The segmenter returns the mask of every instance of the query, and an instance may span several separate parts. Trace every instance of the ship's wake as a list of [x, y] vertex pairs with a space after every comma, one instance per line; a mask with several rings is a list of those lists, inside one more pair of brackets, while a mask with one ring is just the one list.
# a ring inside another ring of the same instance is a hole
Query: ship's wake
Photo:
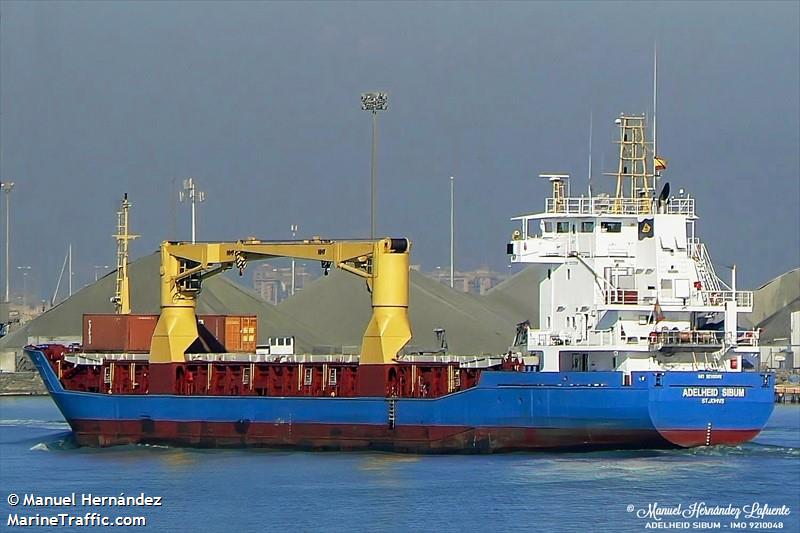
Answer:
[[[544, 452], [522, 452], [494, 455], [494, 457], [512, 457], [547, 458], [556, 460], [601, 461], [612, 459], [617, 460], [682, 459], [693, 457], [699, 458], [744, 457], [800, 457], [800, 448], [766, 443], [752, 442], [734, 446], [719, 445], [715, 446], [664, 450], [647, 449], [635, 450], [612, 450], [581, 452], [572, 451], [562, 453], [550, 451]], [[29, 449], [33, 451], [71, 451], [79, 449], [86, 451], [107, 451], [124, 452], [125, 450], [142, 452], [170, 450], [203, 453], [288, 453], [284, 450], [265, 448], [228, 448], [224, 449], [183, 447], [158, 444], [135, 444], [116, 446], [105, 448], [91, 448], [78, 445], [72, 431], [51, 434], [43, 441], [41, 436], [34, 439], [36, 443]], [[55, 422], [35, 421], [26, 421], [29, 427], [44, 427], [45, 423], [61, 428], [69, 425]], [[363, 451], [365, 452], [342, 452], [349, 454], [374, 455], [378, 452]], [[296, 453], [319, 453], [298, 451]], [[8, 421], [0, 421], [1, 426]], [[411, 457], [404, 454], [398, 457]], [[472, 460], [466, 457], [465, 461]]]
[[720, 456], [763, 456], [767, 457], [788, 456], [800, 456], [800, 448], [784, 446], [766, 443], [752, 442], [747, 443], [735, 446], [728, 446], [722, 445], [707, 447], [701, 447], [678, 450], [671, 452], [677, 455], [689, 455], [715, 457]]
[[27, 427], [47, 429], [69, 429], [69, 424], [62, 419], [58, 420], [23, 419], [0, 419], [0, 427]]
[[74, 438], [72, 432], [68, 432], [52, 436], [54, 437], [45, 441], [38, 442], [29, 448], [32, 451], [61, 451], [78, 449], [79, 447]]

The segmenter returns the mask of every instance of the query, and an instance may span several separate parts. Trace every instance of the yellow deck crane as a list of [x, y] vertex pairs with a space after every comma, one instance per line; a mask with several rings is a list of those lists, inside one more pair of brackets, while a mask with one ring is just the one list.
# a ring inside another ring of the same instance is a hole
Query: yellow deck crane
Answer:
[[161, 246], [161, 312], [152, 340], [149, 358], [152, 378], [156, 378], [156, 389], [170, 387], [168, 375], [157, 376], [152, 372], [158, 364], [185, 363], [185, 352], [197, 338], [196, 299], [206, 278], [236, 267], [241, 273], [248, 261], [289, 257], [320, 261], [326, 271], [333, 266], [366, 279], [367, 285], [371, 292], [373, 313], [363, 337], [360, 360], [361, 365], [392, 365], [397, 354], [412, 337], [408, 313], [409, 285], [409, 253], [410, 243], [407, 239], [351, 240], [325, 240], [316, 238], [303, 241], [262, 241], [253, 239], [234, 242], [196, 243], [163, 242]]

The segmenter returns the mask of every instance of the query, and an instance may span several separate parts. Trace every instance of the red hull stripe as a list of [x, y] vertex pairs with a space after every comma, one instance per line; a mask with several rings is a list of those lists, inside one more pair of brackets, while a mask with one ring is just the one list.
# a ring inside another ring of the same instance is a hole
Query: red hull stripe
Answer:
[[266, 447], [317, 450], [374, 450], [425, 453], [480, 453], [527, 450], [572, 449], [669, 448], [674, 446], [653, 430], [490, 428], [475, 428], [455, 426], [399, 426], [393, 429], [388, 426], [328, 424], [284, 424], [241, 422], [191, 422], [157, 421], [146, 419], [118, 421], [75, 420], [71, 422], [78, 444], [89, 446], [106, 446], [143, 443], [198, 447]]
[[690, 430], [660, 430], [661, 435], [670, 442], [681, 447], [690, 447], [712, 445], [737, 445], [750, 441], [760, 433], [760, 429], [746, 429], [724, 430], [713, 429], [709, 430], [701, 430], [694, 429]]

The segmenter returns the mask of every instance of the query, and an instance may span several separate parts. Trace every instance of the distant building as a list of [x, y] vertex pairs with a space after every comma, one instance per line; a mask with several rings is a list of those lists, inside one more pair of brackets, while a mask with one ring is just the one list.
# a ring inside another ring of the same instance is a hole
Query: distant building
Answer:
[[[253, 287], [260, 297], [270, 303], [276, 305], [290, 296], [291, 292], [292, 275], [290, 266], [279, 266], [266, 262], [258, 265], [253, 274]], [[305, 263], [295, 263], [295, 292], [302, 290], [306, 284], [314, 278]]]
[[[453, 278], [453, 285], [456, 290], [482, 295], [507, 278], [507, 274], [495, 272], [487, 267], [482, 267], [473, 271], [463, 272], [455, 271]], [[449, 269], [437, 268], [438, 269], [425, 274], [447, 285], [450, 285], [450, 274]]]

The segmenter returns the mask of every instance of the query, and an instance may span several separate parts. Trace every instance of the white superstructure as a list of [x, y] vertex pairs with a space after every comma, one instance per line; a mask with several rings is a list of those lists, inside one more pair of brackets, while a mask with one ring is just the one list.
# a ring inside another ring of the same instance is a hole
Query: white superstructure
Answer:
[[665, 168], [665, 160], [654, 157], [645, 138], [644, 116], [621, 116], [616, 121], [620, 128], [618, 171], [610, 175], [617, 177], [616, 193], [574, 197], [569, 194], [569, 176], [561, 174], [541, 175], [552, 183], [552, 196], [546, 199], [544, 211], [513, 218], [521, 224], [508, 247], [512, 262], [540, 264], [547, 268], [540, 290], [539, 328], [522, 324], [517, 343], [530, 356], [538, 356], [538, 368], [544, 371], [584, 371], [695, 370], [742, 371], [744, 353], [757, 353], [758, 331], [737, 331], [737, 313], [752, 311], [753, 292], [735, 290], [735, 269], [729, 286], [717, 276], [706, 248], [695, 233], [696, 220], [695, 199], [683, 194], [670, 195], [666, 183], [657, 198], [655, 192], [658, 170]]

